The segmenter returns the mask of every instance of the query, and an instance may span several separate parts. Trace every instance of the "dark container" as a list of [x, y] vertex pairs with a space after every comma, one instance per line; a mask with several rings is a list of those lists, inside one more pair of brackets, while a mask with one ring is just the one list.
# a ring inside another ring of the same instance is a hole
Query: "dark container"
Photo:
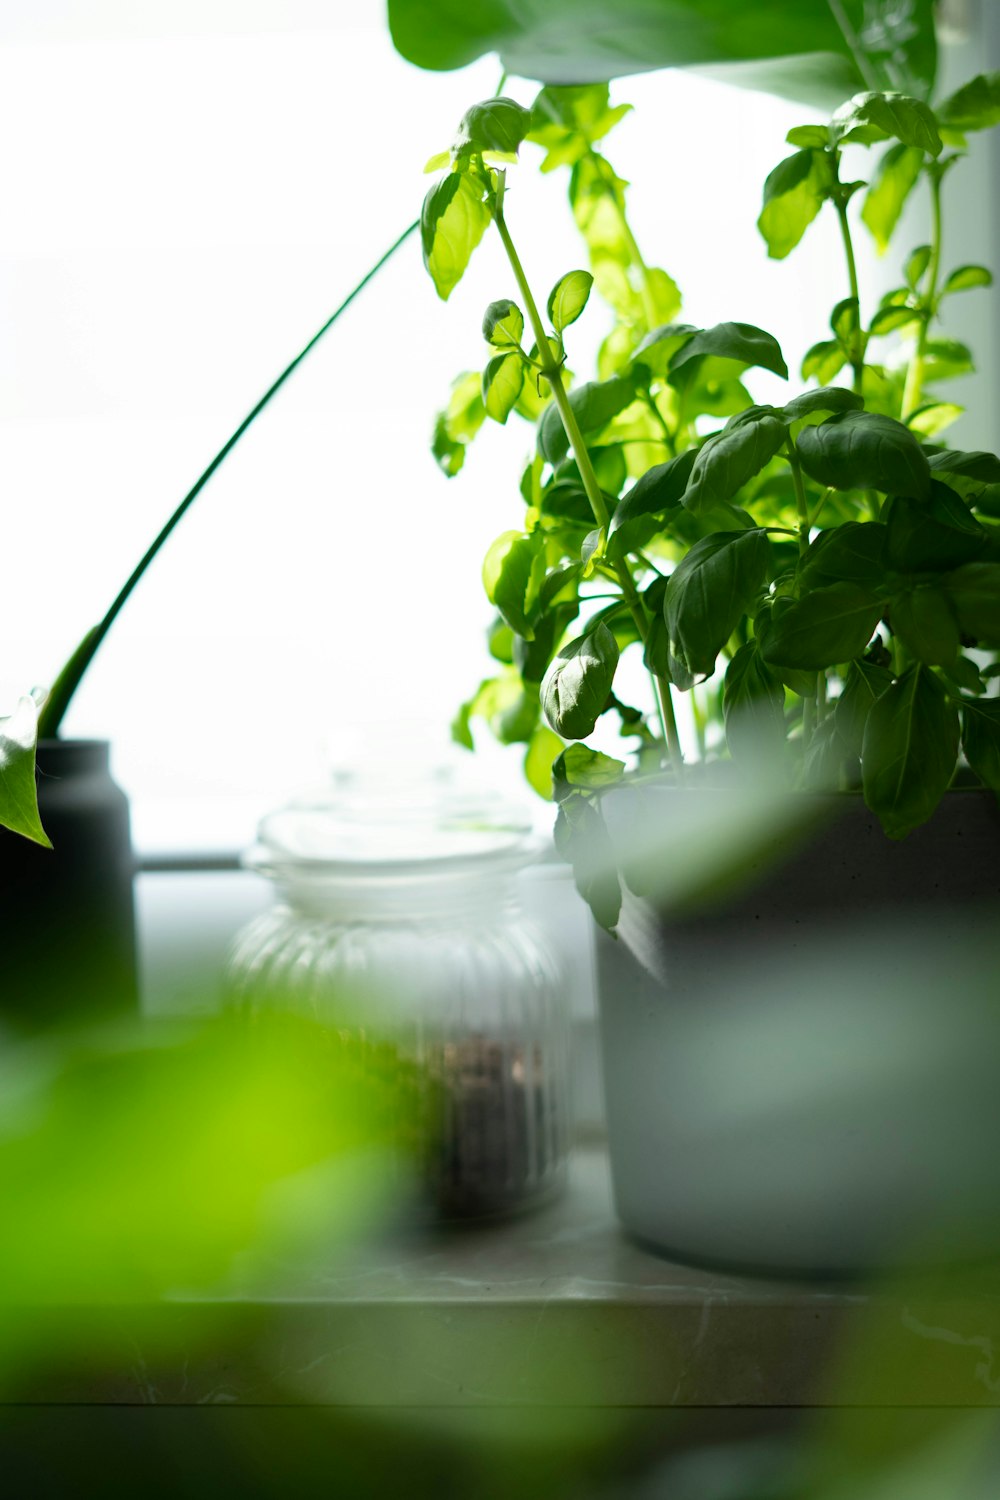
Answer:
[[37, 748], [37, 778], [40, 818], [54, 848], [48, 850], [0, 828], [0, 949], [3, 977], [0, 986], [0, 1021], [23, 1031], [35, 1031], [56, 1021], [73, 1021], [137, 1011], [138, 999], [133, 891], [133, 863], [127, 798], [110, 777], [108, 742], [91, 740], [45, 740]]
[[636, 803], [624, 792], [606, 805], [613, 836], [638, 826], [647, 834], [646, 873], [658, 861], [675, 872], [667, 900], [626, 898], [617, 944], [600, 935], [598, 977], [610, 1151], [618, 1213], [631, 1233], [673, 1258], [767, 1274], [855, 1274], [994, 1254], [1000, 1247], [1000, 817], [995, 796], [976, 790], [950, 792], [927, 824], [900, 841], [888, 840], [859, 795], [802, 797], [798, 831], [763, 825], [744, 851], [738, 879], [692, 895], [683, 873], [703, 868], [702, 848], [728, 821], [726, 792], [658, 790]]

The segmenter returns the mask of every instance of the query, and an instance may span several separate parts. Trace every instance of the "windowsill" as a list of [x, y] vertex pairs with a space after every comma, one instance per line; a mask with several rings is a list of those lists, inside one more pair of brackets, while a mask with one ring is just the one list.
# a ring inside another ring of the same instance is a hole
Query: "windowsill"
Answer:
[[[625, 1239], [614, 1218], [604, 1149], [592, 1146], [577, 1150], [567, 1196], [550, 1208], [514, 1222], [366, 1247], [362, 1256], [288, 1279], [276, 1274], [267, 1288], [190, 1301], [179, 1299], [151, 1310], [51, 1311], [63, 1326], [67, 1319], [95, 1353], [68, 1374], [37, 1374], [8, 1399], [56, 1403], [370, 1406], [800, 1407], [810, 1405], [998, 1405], [1000, 1395], [994, 1351], [1000, 1348], [1000, 1293], [943, 1299], [912, 1286], [905, 1294], [871, 1294], [855, 1286], [805, 1285], [721, 1275], [670, 1263]], [[153, 1337], [173, 1355], [146, 1358], [142, 1346]]]

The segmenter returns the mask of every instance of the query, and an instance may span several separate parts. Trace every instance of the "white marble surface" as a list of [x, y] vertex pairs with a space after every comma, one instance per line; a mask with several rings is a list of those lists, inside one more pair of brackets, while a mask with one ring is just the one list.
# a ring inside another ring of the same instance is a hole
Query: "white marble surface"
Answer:
[[88, 1358], [34, 1371], [17, 1396], [30, 1401], [193, 1404], [297, 1404], [384, 1407], [604, 1407], [870, 1405], [1000, 1405], [1000, 1272], [995, 1268], [877, 1287], [795, 1284], [722, 1275], [673, 1264], [626, 1240], [613, 1217], [605, 1154], [594, 1149], [576, 1152], [569, 1192], [559, 1203], [515, 1223], [394, 1238], [334, 1265], [293, 1273], [275, 1266], [265, 1284], [233, 1286], [225, 1296], [183, 1299], [152, 1309], [52, 1313]]

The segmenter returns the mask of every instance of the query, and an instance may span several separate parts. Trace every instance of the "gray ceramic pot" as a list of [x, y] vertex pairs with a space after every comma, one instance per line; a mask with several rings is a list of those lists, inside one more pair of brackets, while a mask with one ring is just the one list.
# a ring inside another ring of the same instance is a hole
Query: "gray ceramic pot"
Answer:
[[0, 1019], [23, 1030], [35, 1030], [56, 1020], [76, 1020], [110, 1013], [136, 1011], [137, 989], [133, 902], [133, 867], [127, 798], [110, 777], [108, 743], [102, 741], [42, 740], [37, 753], [39, 808], [54, 849], [47, 850], [0, 829], [0, 947], [4, 979], [0, 989]]
[[[648, 1244], [677, 1258], [767, 1272], [852, 1273], [995, 1253], [1000, 1245], [1000, 956], [995, 940], [1000, 912], [1000, 815], [995, 797], [980, 791], [951, 792], [927, 825], [900, 842], [889, 841], [857, 795], [802, 798], [800, 827], [736, 809], [744, 849], [737, 882], [720, 880], [721, 863], [710, 854], [728, 820], [727, 792], [656, 790], [636, 801], [625, 791], [604, 799], [607, 820], [648, 899], [627, 895], [618, 942], [599, 938], [598, 974], [605, 1087], [615, 1198], [624, 1226]], [[639, 827], [644, 845], [637, 860], [628, 839]], [[656, 860], [668, 875], [656, 891]]]

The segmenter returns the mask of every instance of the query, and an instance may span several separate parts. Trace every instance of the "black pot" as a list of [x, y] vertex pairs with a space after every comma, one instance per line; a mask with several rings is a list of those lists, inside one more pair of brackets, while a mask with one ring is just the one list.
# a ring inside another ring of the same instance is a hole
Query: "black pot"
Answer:
[[4, 974], [0, 992], [0, 1019], [23, 1030], [36, 1030], [57, 1020], [76, 1020], [137, 1011], [138, 999], [133, 894], [133, 864], [127, 798], [110, 777], [108, 743], [101, 741], [46, 740], [37, 747], [37, 781], [40, 816], [54, 848], [47, 850], [5, 830], [0, 830], [0, 949]]
[[[619, 840], [641, 825], [646, 843], [633, 884], [651, 883], [648, 899], [627, 895], [617, 944], [602, 935], [597, 959], [610, 1150], [618, 1214], [634, 1235], [675, 1258], [762, 1272], [849, 1273], [994, 1253], [1000, 1246], [1000, 1008], [996, 1003], [1000, 955], [996, 942], [1000, 897], [1000, 811], [991, 793], [950, 792], [928, 824], [901, 841], [888, 840], [858, 795], [802, 798], [803, 817], [767, 838], [768, 810], [747, 838], [735, 882], [721, 879], [703, 852], [725, 821], [726, 792], [657, 790], [635, 807], [624, 792], [605, 800], [608, 823]], [[652, 828], [660, 833], [659, 861], [674, 872], [654, 898]], [[682, 876], [689, 864], [698, 896]]]

